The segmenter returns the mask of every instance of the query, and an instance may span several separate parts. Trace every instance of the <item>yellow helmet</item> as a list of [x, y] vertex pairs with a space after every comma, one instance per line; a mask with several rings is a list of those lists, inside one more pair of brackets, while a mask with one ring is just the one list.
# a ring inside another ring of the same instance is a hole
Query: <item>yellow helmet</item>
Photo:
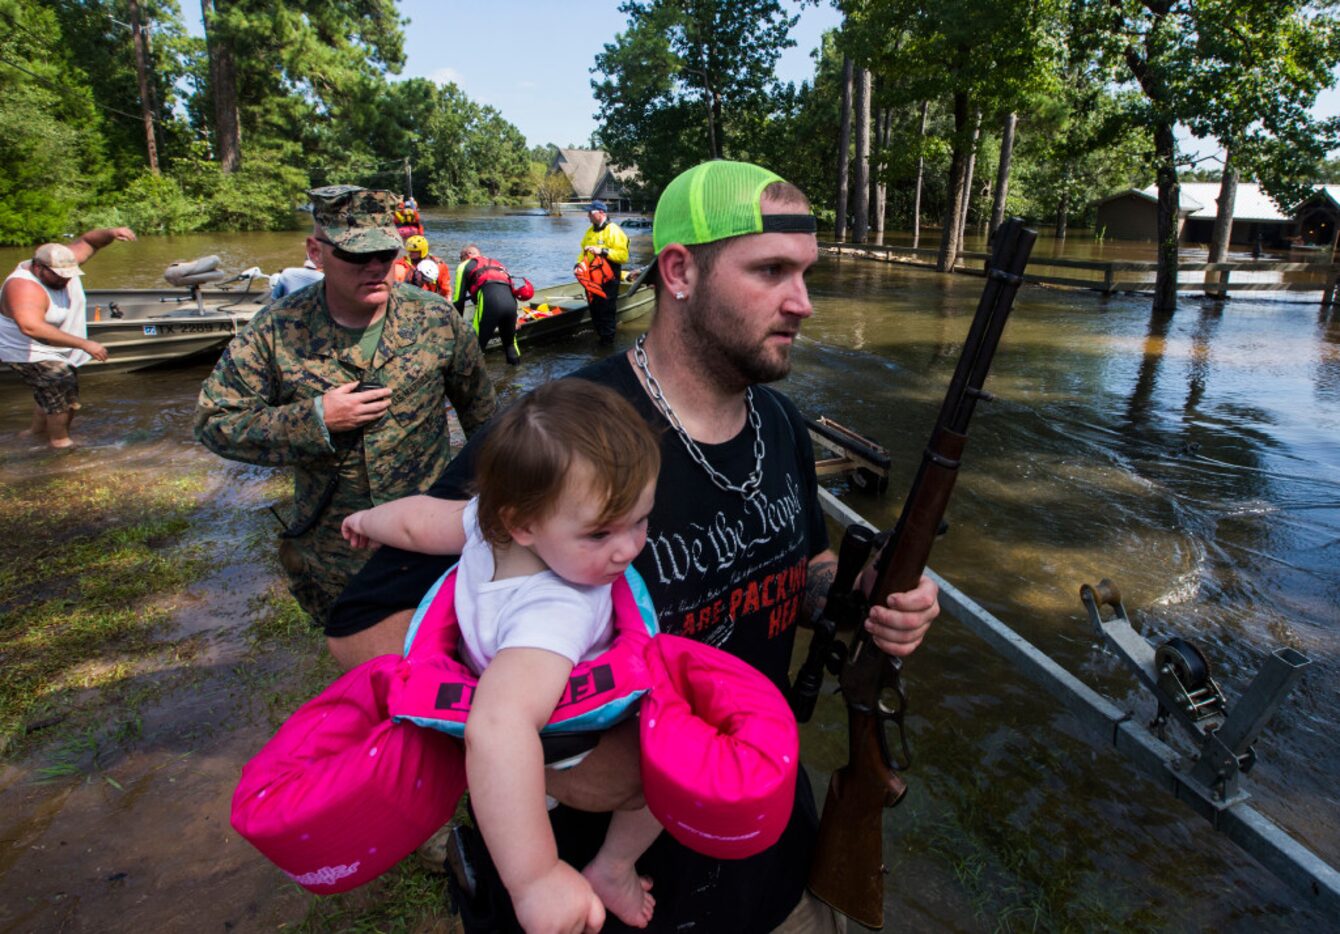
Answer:
[[405, 240], [405, 246], [408, 253], [416, 259], [422, 259], [428, 255], [429, 251], [429, 244], [425, 237], [421, 235], [414, 235]]

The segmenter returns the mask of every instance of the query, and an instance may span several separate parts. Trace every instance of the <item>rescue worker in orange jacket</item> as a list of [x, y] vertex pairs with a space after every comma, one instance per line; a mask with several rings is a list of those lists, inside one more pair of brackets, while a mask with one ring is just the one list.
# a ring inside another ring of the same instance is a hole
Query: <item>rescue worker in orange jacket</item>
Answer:
[[448, 267], [446, 261], [435, 255], [430, 254], [428, 242], [424, 236], [414, 234], [405, 241], [406, 255], [398, 259], [394, 267], [395, 280], [450, 298], [450, 287]]
[[511, 275], [503, 264], [496, 260], [483, 256], [475, 244], [462, 248], [450, 298], [455, 307], [462, 315], [467, 298], [475, 302], [475, 312], [472, 322], [482, 351], [496, 331], [502, 344], [507, 364], [516, 365], [521, 360], [516, 340], [517, 316], [517, 301], [513, 291]]

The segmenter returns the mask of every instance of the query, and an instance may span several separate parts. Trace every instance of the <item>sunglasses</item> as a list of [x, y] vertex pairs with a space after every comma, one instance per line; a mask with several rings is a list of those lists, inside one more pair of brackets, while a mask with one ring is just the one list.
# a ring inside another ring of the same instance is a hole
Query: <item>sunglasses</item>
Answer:
[[355, 265], [366, 265], [373, 262], [383, 263], [392, 262], [399, 256], [400, 249], [393, 249], [362, 253], [353, 253], [342, 249], [327, 239], [321, 238], [314, 238], [319, 242], [330, 247], [335, 258], [343, 262]]

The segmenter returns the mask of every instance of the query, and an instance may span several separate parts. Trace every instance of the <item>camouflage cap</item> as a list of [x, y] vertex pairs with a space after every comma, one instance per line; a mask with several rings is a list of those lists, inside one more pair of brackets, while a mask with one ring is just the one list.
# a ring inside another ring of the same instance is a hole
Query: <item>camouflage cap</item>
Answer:
[[372, 190], [350, 185], [318, 187], [309, 191], [314, 219], [335, 246], [352, 253], [367, 253], [402, 248], [402, 241], [398, 233], [393, 212], [401, 199], [390, 191]]

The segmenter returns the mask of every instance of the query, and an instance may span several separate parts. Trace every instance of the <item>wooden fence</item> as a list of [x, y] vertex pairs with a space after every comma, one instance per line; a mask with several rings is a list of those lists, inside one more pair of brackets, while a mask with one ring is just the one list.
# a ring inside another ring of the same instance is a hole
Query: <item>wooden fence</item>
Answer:
[[[1340, 264], [1309, 262], [1244, 261], [1227, 263], [1183, 262], [1178, 264], [1178, 291], [1201, 293], [1223, 298], [1232, 292], [1255, 291], [1288, 292], [1321, 292], [1323, 306], [1335, 303]], [[1029, 282], [1095, 290], [1108, 294], [1119, 292], [1153, 292], [1157, 268], [1156, 262], [1125, 260], [1105, 261], [1053, 258], [1034, 256], [1029, 261], [1023, 277]], [[909, 246], [820, 242], [823, 251], [842, 256], [849, 255], [915, 266], [934, 267], [939, 251], [935, 248], [914, 248]], [[981, 252], [962, 252], [953, 271], [973, 275], [982, 275], [989, 255]]]

